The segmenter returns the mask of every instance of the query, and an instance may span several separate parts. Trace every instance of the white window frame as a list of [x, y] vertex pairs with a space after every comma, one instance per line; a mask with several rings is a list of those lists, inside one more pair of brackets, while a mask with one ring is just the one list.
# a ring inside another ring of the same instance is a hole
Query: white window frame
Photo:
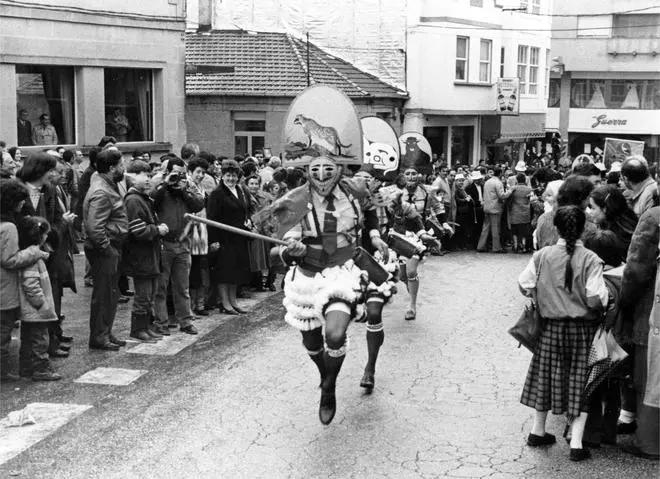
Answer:
[[[480, 39], [479, 60], [479, 76], [478, 81], [484, 83], [491, 83], [492, 73], [492, 46], [493, 42], [489, 39]], [[488, 55], [487, 59], [482, 59], [482, 48], [486, 43], [488, 47], [487, 51]], [[486, 80], [482, 79], [482, 69], [484, 66], [486, 69]]]
[[247, 154], [252, 155], [254, 151], [253, 146], [253, 137], [263, 137], [265, 144], [266, 130], [267, 126], [265, 123], [263, 131], [254, 131], [236, 130], [236, 121], [262, 121], [266, 122], [266, 116], [265, 112], [246, 112], [238, 111], [232, 113], [232, 125], [233, 135], [232, 137], [234, 145], [234, 152], [236, 149], [236, 136], [242, 136], [247, 137], [248, 144], [247, 147]]
[[[466, 64], [464, 70], [465, 74], [465, 78], [456, 78], [456, 67], [455, 70], [455, 81], [468, 82], [469, 78], [469, 67], [470, 45], [470, 37], [462, 36], [457, 36], [456, 39], [455, 68], [460, 60]], [[465, 40], [466, 44], [465, 53], [465, 57], [458, 57], [458, 44], [460, 40]]]
[[538, 95], [539, 72], [540, 52], [540, 47], [530, 47], [529, 52], [528, 78], [527, 82], [528, 90], [528, 95]]
[[529, 46], [525, 45], [518, 45], [517, 58], [517, 68], [516, 72], [519, 82], [520, 94], [523, 95], [527, 93], [527, 74], [528, 66], [529, 50]]

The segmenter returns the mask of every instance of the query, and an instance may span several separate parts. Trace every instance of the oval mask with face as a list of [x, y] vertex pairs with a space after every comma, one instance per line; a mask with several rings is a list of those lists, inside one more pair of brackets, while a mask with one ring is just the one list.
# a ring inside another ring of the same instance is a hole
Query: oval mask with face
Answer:
[[309, 180], [312, 188], [320, 195], [324, 197], [330, 193], [336, 185], [341, 177], [342, 167], [336, 163], [330, 158], [326, 156], [321, 156], [312, 160], [308, 167]]

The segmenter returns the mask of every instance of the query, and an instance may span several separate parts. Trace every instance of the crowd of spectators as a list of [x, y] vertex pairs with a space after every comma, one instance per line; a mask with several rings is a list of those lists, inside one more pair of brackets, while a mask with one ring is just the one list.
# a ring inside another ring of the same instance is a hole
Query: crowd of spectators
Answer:
[[24, 157], [20, 149], [2, 147], [1, 177], [2, 221], [0, 230], [2, 278], [0, 308], [2, 315], [2, 381], [18, 379], [9, 369], [10, 332], [21, 323], [21, 349], [18, 375], [40, 381], [61, 379], [52, 360], [68, 357], [73, 339], [64, 333], [66, 323], [61, 301], [66, 289], [77, 292], [73, 255], [85, 254], [84, 286], [91, 288], [88, 348], [117, 352], [127, 341], [114, 335], [113, 326], [118, 304], [133, 299], [130, 337], [141, 342], [155, 342], [176, 330], [184, 334], [198, 334], [193, 321], [217, 308], [222, 314], [239, 315], [247, 313], [237, 301], [251, 295], [251, 291], [275, 291], [275, 275], [270, 266], [266, 243], [223, 232], [185, 218], [190, 213], [248, 230], [252, 214], [303, 181], [302, 175], [284, 170], [278, 157], [264, 158], [262, 151], [254, 157], [216, 157], [193, 144], [183, 145], [179, 156], [171, 152], [156, 159], [141, 151], [123, 155], [114, 137], [104, 137], [85, 159], [81, 151], [58, 147]]
[[[11, 331], [21, 323], [19, 375], [39, 381], [60, 379], [52, 360], [68, 356], [73, 338], [66, 335], [62, 299], [65, 289], [76, 291], [73, 255], [84, 252], [86, 258], [85, 287], [92, 287], [88, 347], [115, 352], [127, 343], [112, 333], [118, 303], [133, 297], [130, 337], [141, 342], [155, 342], [172, 333], [197, 335], [194, 320], [217, 308], [224, 315], [247, 314], [237, 301], [255, 291], [275, 290], [275, 274], [269, 262], [268, 244], [185, 219], [190, 213], [246, 230], [252, 229], [251, 215], [306, 181], [301, 169], [283, 168], [279, 158], [258, 152], [252, 157], [219, 158], [191, 143], [183, 146], [179, 155], [169, 153], [155, 159], [140, 150], [124, 156], [114, 137], [104, 137], [85, 159], [80, 151], [57, 147], [25, 157], [19, 148], [3, 148], [0, 187], [1, 218], [0, 227], [0, 297], [3, 381], [17, 379], [8, 369]], [[523, 161], [512, 164], [449, 167], [437, 162], [428, 177], [407, 169], [396, 184], [401, 188], [422, 188], [437, 199], [433, 204], [444, 212], [451, 227], [440, 226], [436, 232], [444, 244], [437, 254], [458, 250], [526, 253], [549, 246], [559, 262], [567, 263], [565, 278], [569, 294], [585, 288], [585, 277], [573, 274], [572, 260], [593, 266], [595, 257], [609, 269], [625, 264], [616, 303], [618, 314], [610, 315], [609, 324], [632, 358], [626, 371], [594, 392], [588, 404], [570, 403], [568, 407], [576, 419], [588, 411], [590, 421], [577, 420], [572, 447], [575, 461], [589, 457], [582, 446], [614, 441], [617, 434], [636, 432], [635, 455], [658, 457], [658, 408], [643, 403], [646, 378], [652, 374], [647, 363], [649, 323], [660, 238], [660, 210], [657, 184], [644, 157], [632, 156], [607, 168], [601, 162], [561, 160], [557, 169], [553, 161], [532, 167]], [[536, 389], [546, 387], [537, 358], [537, 369], [530, 369], [523, 400], [537, 409], [555, 409], [556, 403], [536, 401]], [[555, 440], [545, 433], [545, 415], [538, 415], [529, 441], [532, 446], [547, 445]], [[572, 394], [579, 383], [567, 369], [564, 394]], [[602, 403], [617, 411], [613, 427], [603, 413]], [[556, 284], [550, 273], [535, 280]], [[563, 334], [563, 325], [554, 323], [554, 336]], [[535, 287], [533, 268], [525, 286]], [[592, 334], [593, 324], [578, 330]]]

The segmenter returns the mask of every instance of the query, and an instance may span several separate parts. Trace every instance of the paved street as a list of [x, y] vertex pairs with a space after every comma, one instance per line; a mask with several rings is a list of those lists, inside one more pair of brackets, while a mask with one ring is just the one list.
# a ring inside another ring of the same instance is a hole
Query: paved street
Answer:
[[[333, 424], [324, 428], [317, 419], [319, 393], [317, 372], [300, 344], [300, 334], [282, 322], [281, 293], [244, 301], [253, 311], [248, 318], [216, 315], [198, 322], [203, 334], [195, 338], [177, 332], [167, 343], [148, 348], [132, 343], [120, 353], [90, 352], [86, 346], [88, 302], [91, 290], [82, 287], [79, 295], [68, 294], [64, 308], [67, 315], [66, 332], [75, 336], [72, 358], [55, 363], [66, 379], [54, 384], [23, 381], [1, 391], [0, 417], [29, 405], [38, 424], [14, 428], [0, 427], [0, 477], [48, 478], [311, 477], [315, 478], [538, 477], [658, 477], [658, 464], [626, 456], [610, 445], [594, 451], [594, 459], [576, 464], [568, 461], [568, 445], [562, 440], [549, 449], [532, 450], [524, 444], [531, 425], [531, 411], [518, 403], [530, 353], [517, 347], [505, 332], [524, 305], [515, 281], [529, 256], [458, 253], [427, 260], [421, 270], [422, 283], [417, 321], [404, 322], [405, 294], [400, 294], [385, 312], [386, 337], [377, 369], [376, 389], [366, 396], [358, 385], [366, 358], [365, 325], [351, 325], [349, 354], [338, 383], [338, 412]], [[121, 305], [116, 331], [127, 338], [129, 305]], [[551, 418], [548, 429], [560, 438], [565, 424], [563, 418]], [[97, 367], [125, 369], [127, 386], [111, 371]], [[85, 379], [115, 384], [73, 382], [90, 371]], [[11, 452], [20, 442], [28, 447], [22, 453]], [[82, 258], [76, 257], [79, 273]]]

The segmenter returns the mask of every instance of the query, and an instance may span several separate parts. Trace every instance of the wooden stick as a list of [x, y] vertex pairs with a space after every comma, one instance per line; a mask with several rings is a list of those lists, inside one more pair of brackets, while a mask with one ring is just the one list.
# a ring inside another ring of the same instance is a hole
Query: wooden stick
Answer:
[[185, 219], [206, 224], [213, 227], [244, 236], [254, 239], [261, 240], [272, 243], [286, 246], [287, 242], [283, 240], [263, 235], [225, 224], [187, 213], [184, 216]]

